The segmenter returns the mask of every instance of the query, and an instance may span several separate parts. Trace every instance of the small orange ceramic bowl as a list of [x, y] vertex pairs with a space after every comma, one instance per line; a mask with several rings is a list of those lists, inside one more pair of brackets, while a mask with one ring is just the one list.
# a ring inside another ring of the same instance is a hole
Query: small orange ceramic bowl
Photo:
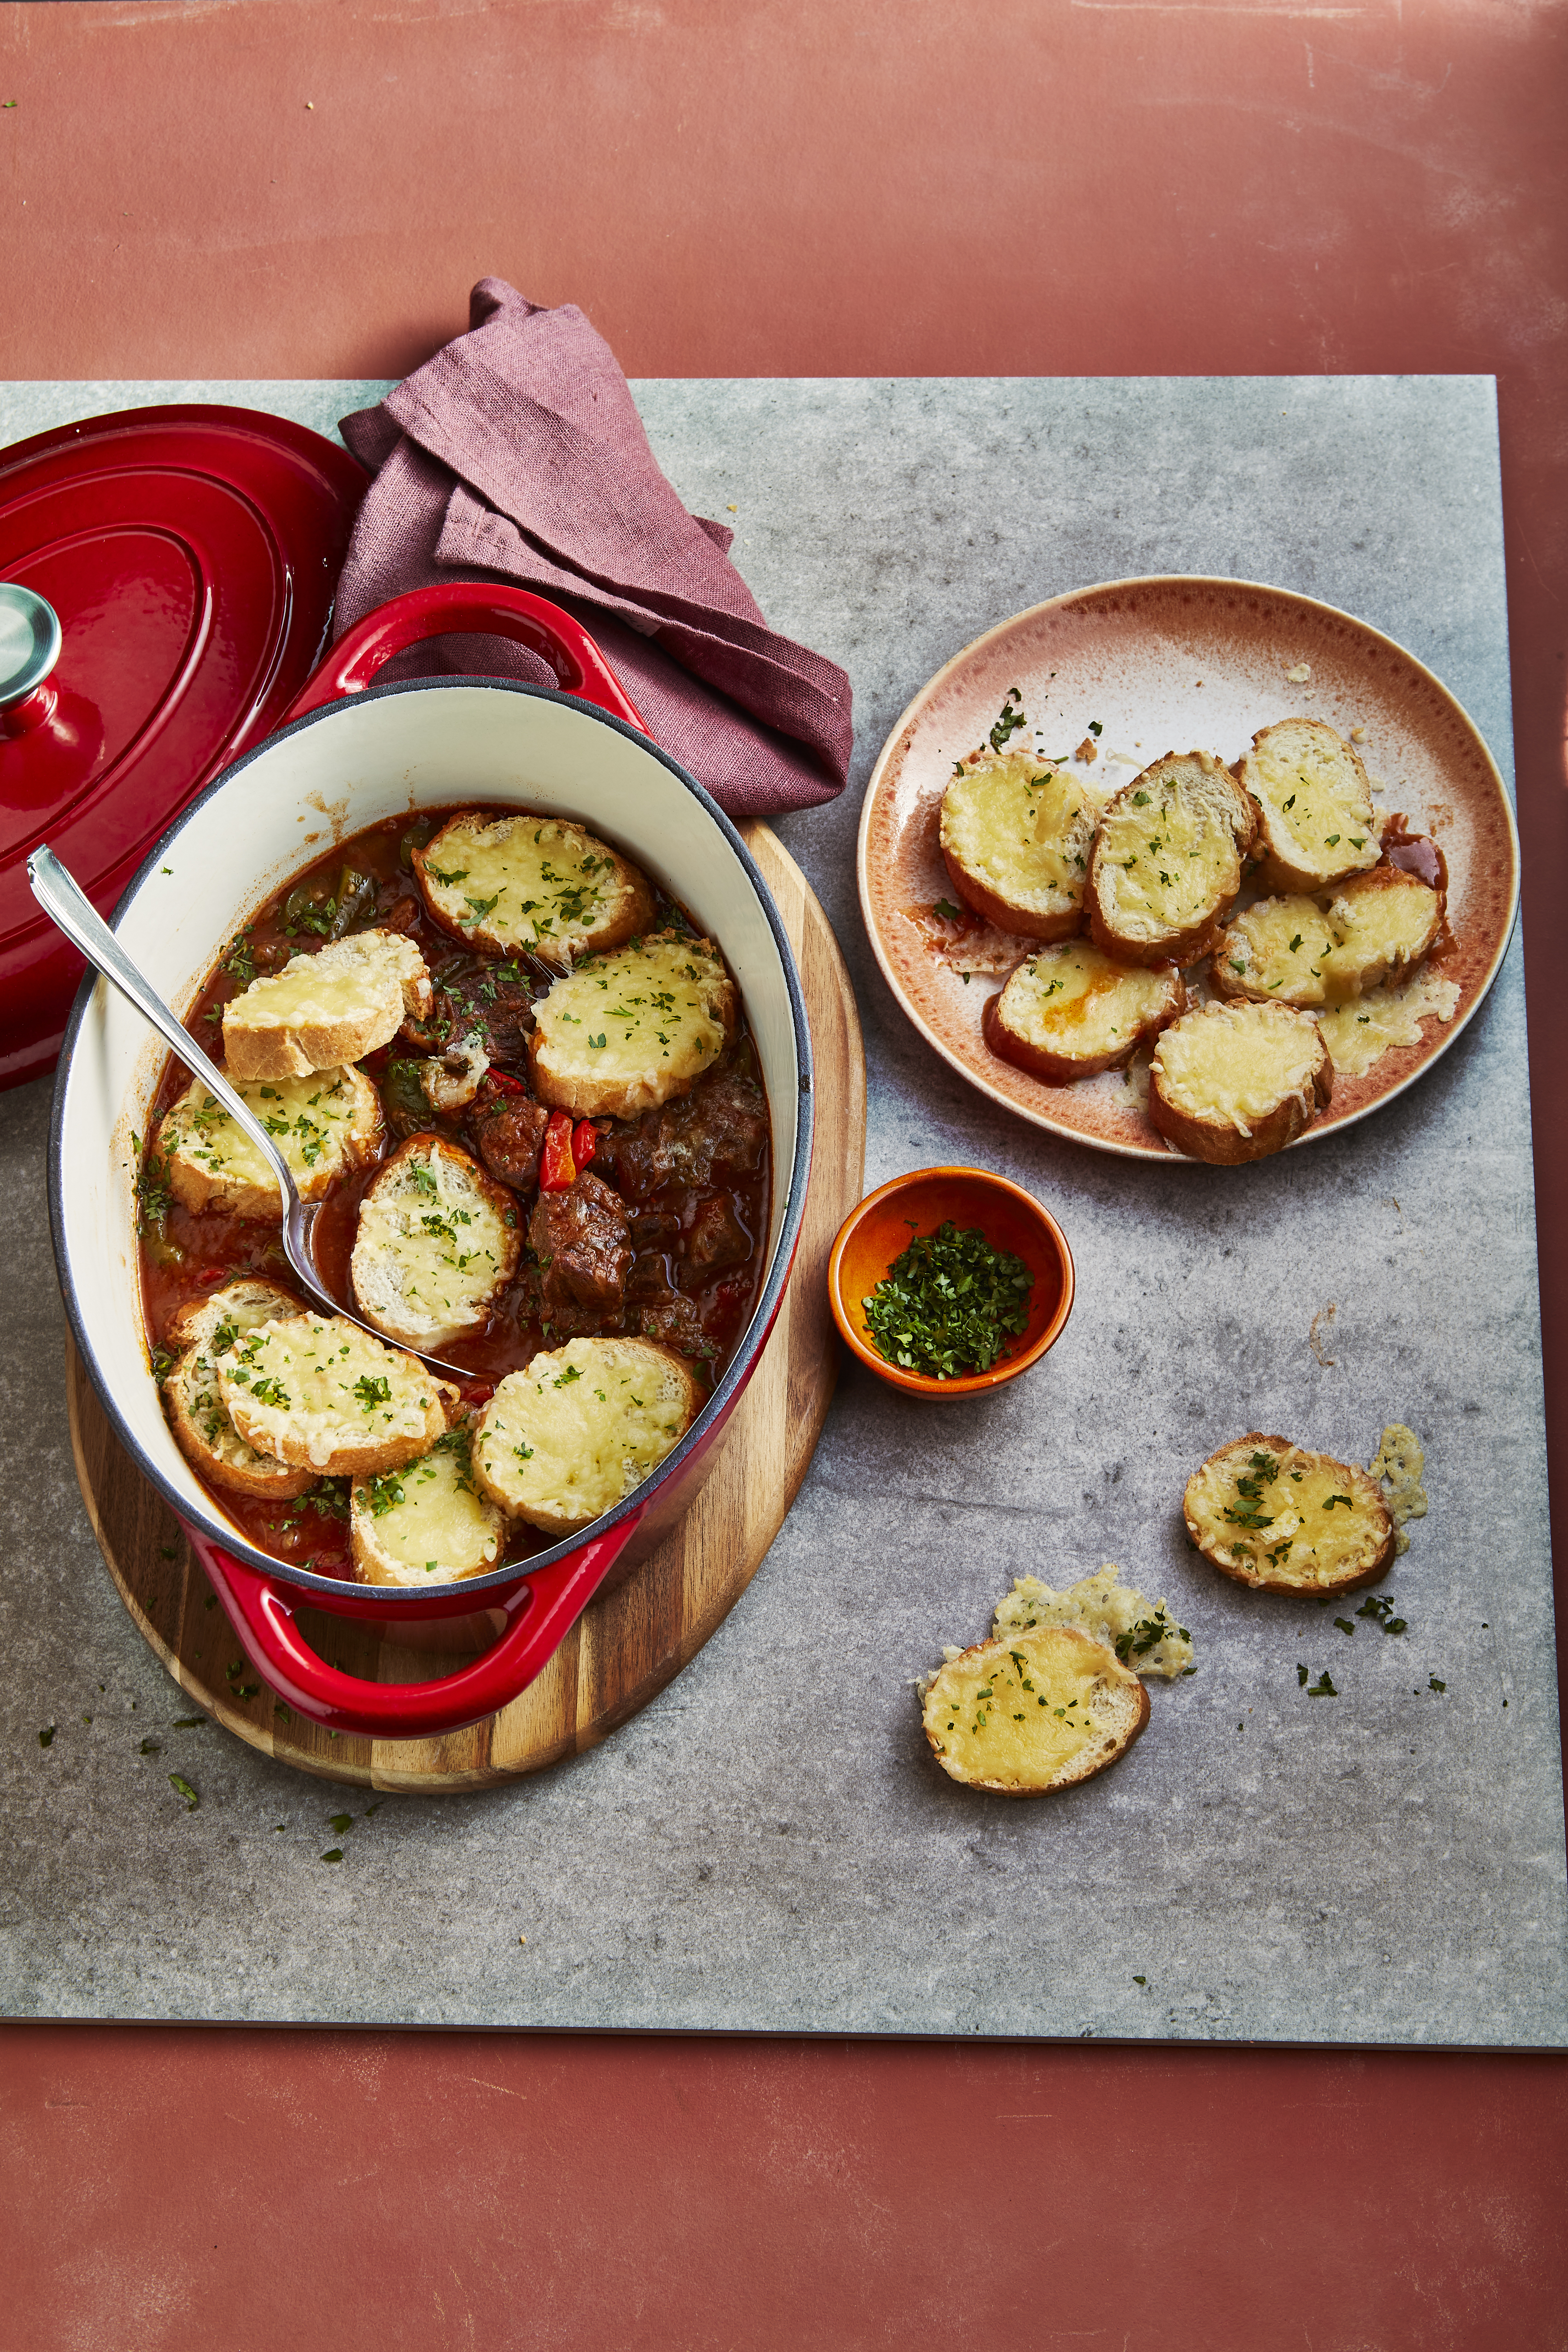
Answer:
[[[853, 1353], [885, 1381], [909, 1394], [933, 1400], [969, 1396], [993, 1390], [1036, 1365], [1059, 1338], [1071, 1311], [1075, 1284], [1073, 1262], [1066, 1238], [1052, 1216], [1020, 1186], [984, 1170], [952, 1167], [918, 1171], [894, 1179], [863, 1200], [841, 1227], [829, 1255], [827, 1280], [830, 1305], [837, 1328]], [[931, 1236], [949, 1220], [961, 1229], [980, 1228], [993, 1245], [1019, 1256], [1034, 1276], [1028, 1325], [989, 1370], [943, 1381], [905, 1370], [886, 1360], [870, 1339], [863, 1303], [913, 1239]]]

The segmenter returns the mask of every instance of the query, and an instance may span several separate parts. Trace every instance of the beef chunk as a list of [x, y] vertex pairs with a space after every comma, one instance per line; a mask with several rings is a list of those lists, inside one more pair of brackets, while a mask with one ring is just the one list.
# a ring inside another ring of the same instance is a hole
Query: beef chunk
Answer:
[[540, 1193], [530, 1217], [529, 1239], [541, 1268], [541, 1299], [547, 1313], [574, 1306], [611, 1318], [621, 1315], [632, 1255], [629, 1223], [624, 1203], [614, 1190], [587, 1170], [566, 1191]]
[[740, 1060], [700, 1079], [689, 1095], [645, 1116], [637, 1127], [607, 1138], [603, 1148], [614, 1164], [617, 1182], [627, 1196], [640, 1200], [669, 1184], [704, 1185], [758, 1167], [769, 1135], [766, 1107], [762, 1089], [745, 1061]]
[[479, 1105], [470, 1125], [480, 1155], [490, 1173], [516, 1190], [528, 1190], [537, 1181], [540, 1150], [550, 1116], [544, 1107], [525, 1095], [506, 1091]]
[[526, 1039], [534, 1025], [534, 982], [526, 964], [516, 959], [498, 962], [465, 953], [446, 959], [433, 971], [433, 1003], [427, 1020], [405, 1024], [404, 1036], [427, 1054], [438, 1054], [459, 1038], [474, 1037], [492, 1063], [520, 1066], [526, 1058]]
[[735, 1214], [730, 1198], [721, 1195], [700, 1202], [687, 1239], [686, 1269], [689, 1287], [698, 1287], [718, 1270], [744, 1264], [751, 1255], [752, 1242]]
[[641, 1336], [658, 1341], [678, 1353], [701, 1363], [712, 1360], [719, 1350], [704, 1331], [696, 1304], [689, 1297], [677, 1296], [665, 1302], [642, 1306], [636, 1312]]

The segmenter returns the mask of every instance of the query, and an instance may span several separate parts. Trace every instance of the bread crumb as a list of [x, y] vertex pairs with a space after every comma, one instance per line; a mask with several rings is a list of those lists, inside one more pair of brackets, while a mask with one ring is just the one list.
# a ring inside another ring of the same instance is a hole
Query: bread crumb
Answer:
[[1367, 740], [1367, 730], [1364, 726], [1357, 725], [1351, 730], [1351, 741], [1359, 743], [1363, 742]]
[[1304, 662], [1300, 662], [1285, 672], [1287, 682], [1300, 685], [1308, 683], [1311, 677], [1310, 666]]
[[1098, 747], [1091, 737], [1086, 736], [1075, 751], [1074, 757], [1087, 764], [1094, 761], [1098, 756]]

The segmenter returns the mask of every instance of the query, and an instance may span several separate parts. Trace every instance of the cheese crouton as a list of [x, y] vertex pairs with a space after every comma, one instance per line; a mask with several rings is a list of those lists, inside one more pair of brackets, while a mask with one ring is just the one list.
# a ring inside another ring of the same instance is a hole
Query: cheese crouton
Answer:
[[1166, 754], [1116, 793], [1100, 820], [1091, 853], [1085, 900], [1091, 937], [1108, 953], [1138, 964], [1190, 963], [1208, 951], [1221, 919], [1240, 887], [1242, 857], [1251, 840], [1257, 818], [1251, 804], [1226, 769], [1203, 751]]
[[397, 1468], [428, 1451], [447, 1426], [447, 1400], [457, 1395], [412, 1356], [389, 1347], [347, 1318], [308, 1314], [267, 1323], [241, 1336], [233, 1349], [215, 1358], [220, 1394], [239, 1435], [256, 1450], [320, 1475], [356, 1475]]
[[1085, 876], [1101, 797], [1071, 774], [1023, 753], [1005, 753], [982, 761], [949, 781], [942, 799], [940, 835], [942, 856], [952, 885], [967, 906], [1005, 931], [1047, 942], [1070, 937], [1082, 929]]
[[1331, 1095], [1333, 1068], [1323, 1034], [1310, 1015], [1276, 1003], [1212, 1003], [1189, 1012], [1159, 1036], [1150, 1067], [1149, 1115], [1154, 1127], [1183, 1151], [1213, 1164], [1236, 1165], [1281, 1150], [1310, 1127]]
[[717, 1061], [734, 1031], [736, 1006], [735, 989], [710, 941], [663, 931], [604, 956], [585, 957], [539, 1001], [528, 1049], [534, 1092], [542, 1103], [570, 1110], [575, 1118], [606, 1116], [631, 1118], [689, 1091], [696, 1079]]
[[1185, 1007], [1185, 989], [1173, 963], [1151, 969], [1121, 961], [1082, 939], [1044, 947], [1016, 968], [998, 995], [988, 1003], [982, 1021], [987, 1044], [1002, 1057], [1056, 1085], [1124, 1065], [1140, 1043], [1175, 1019]]
[[368, 1322], [395, 1342], [433, 1351], [465, 1334], [484, 1328], [493, 1304], [516, 1272], [522, 1241], [516, 1195], [489, 1176], [467, 1152], [431, 1133], [409, 1138], [379, 1171], [362, 1202], [350, 1269], [354, 1299]]
[[477, 1483], [501, 1509], [552, 1534], [568, 1535], [591, 1523], [630, 1494], [679, 1442], [701, 1406], [701, 1393], [687, 1367], [670, 1350], [643, 1339], [575, 1339], [558, 1349], [535, 1356], [525, 1370], [505, 1376], [480, 1416], [472, 1453]]
[[1323, 901], [1295, 895], [1260, 900], [1231, 921], [1215, 943], [1212, 979], [1219, 992], [1306, 1007], [1356, 1001], [1373, 987], [1403, 978], [1423, 961], [1438, 937], [1444, 910], [1442, 896], [1416, 876], [1392, 865], [1381, 864], [1346, 882]]
[[1252, 1433], [1219, 1449], [1187, 1480], [1183, 1511], [1189, 1537], [1201, 1554], [1230, 1579], [1259, 1590], [1324, 1596], [1352, 1590], [1379, 1579], [1395, 1556], [1395, 1528], [1378, 1482], [1368, 1472], [1322, 1454], [1307, 1452], [1285, 1437]]
[[480, 1494], [472, 1477], [469, 1429], [458, 1425], [438, 1439], [431, 1451], [402, 1468], [353, 1480], [351, 1503], [351, 1541], [356, 1574], [361, 1581], [418, 1588], [436, 1580], [458, 1580], [483, 1573], [500, 1563], [508, 1529], [507, 1517]]
[[247, 1445], [235, 1428], [220, 1394], [214, 1367], [216, 1356], [232, 1347], [242, 1333], [273, 1319], [286, 1319], [304, 1311], [291, 1296], [263, 1279], [243, 1279], [227, 1284], [179, 1309], [168, 1327], [164, 1345], [179, 1358], [163, 1385], [174, 1438], [194, 1467], [213, 1485], [241, 1494], [280, 1499], [295, 1497], [315, 1483], [315, 1472], [289, 1465]]
[[[347, 1066], [280, 1080], [236, 1082], [237, 1091], [270, 1132], [305, 1201], [321, 1199], [341, 1175], [376, 1158], [384, 1131], [377, 1091], [359, 1070]], [[167, 1162], [167, 1181], [177, 1201], [193, 1212], [222, 1211], [247, 1219], [280, 1219], [281, 1202], [278, 1181], [251, 1138], [237, 1126], [200, 1080], [195, 1080], [161, 1121], [156, 1147]]]
[[1258, 833], [1254, 846], [1260, 886], [1276, 892], [1314, 892], [1376, 865], [1382, 852], [1373, 808], [1370, 781], [1356, 751], [1323, 721], [1295, 717], [1260, 730], [1237, 766], [1237, 777], [1258, 814]]
[[578, 824], [554, 818], [469, 812], [455, 818], [413, 856], [414, 871], [428, 908], [437, 921], [481, 952], [500, 957], [524, 950], [560, 962], [571, 962], [584, 951], [610, 950], [646, 931], [656, 917], [655, 893], [639, 870]]
[[432, 991], [424, 958], [413, 941], [396, 932], [371, 929], [329, 943], [313, 954], [296, 954], [276, 976], [258, 978], [223, 1009], [226, 1065], [230, 1075], [245, 1078], [302, 1076], [357, 1061], [395, 1037], [405, 1017], [423, 1018], [431, 1009]]
[[993, 1793], [1030, 1797], [1073, 1785], [1099, 1773], [1124, 1754], [1147, 1724], [1151, 1705], [1142, 1683], [1107, 1645], [1074, 1626], [1041, 1626], [976, 1644], [952, 1657], [931, 1679], [923, 1695], [922, 1722], [928, 1742], [942, 1769], [957, 1781]]

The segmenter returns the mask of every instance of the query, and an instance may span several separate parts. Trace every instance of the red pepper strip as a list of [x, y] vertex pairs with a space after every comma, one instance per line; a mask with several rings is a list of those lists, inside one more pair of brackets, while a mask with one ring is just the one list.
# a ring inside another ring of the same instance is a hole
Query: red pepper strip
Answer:
[[572, 1136], [572, 1154], [578, 1171], [588, 1165], [595, 1158], [599, 1139], [599, 1132], [593, 1121], [585, 1119], [577, 1124]]
[[542, 1191], [552, 1192], [567, 1190], [574, 1181], [577, 1171], [573, 1154], [572, 1121], [569, 1113], [562, 1109], [551, 1111], [541, 1151], [539, 1183]]
[[526, 1095], [527, 1087], [521, 1081], [501, 1071], [492, 1068], [488, 1070], [480, 1087], [479, 1097], [479, 1101], [492, 1101], [499, 1095], [514, 1093]]

